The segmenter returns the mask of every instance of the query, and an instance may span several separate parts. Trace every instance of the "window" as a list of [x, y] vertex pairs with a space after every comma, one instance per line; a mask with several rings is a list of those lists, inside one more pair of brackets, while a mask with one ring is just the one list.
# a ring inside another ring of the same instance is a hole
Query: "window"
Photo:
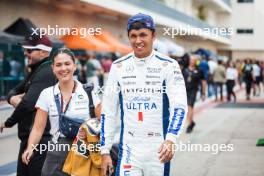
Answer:
[[238, 3], [254, 3], [254, 0], [237, 0]]
[[252, 29], [237, 29], [237, 34], [253, 34], [254, 32], [254, 30]]

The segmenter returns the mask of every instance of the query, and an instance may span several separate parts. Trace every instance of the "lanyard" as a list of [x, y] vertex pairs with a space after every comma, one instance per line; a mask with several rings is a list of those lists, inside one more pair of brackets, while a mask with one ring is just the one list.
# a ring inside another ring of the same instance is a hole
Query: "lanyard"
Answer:
[[[64, 112], [63, 109], [63, 96], [61, 92], [61, 102], [60, 104], [58, 94], [56, 95], [54, 95], [55, 100], [57, 108], [59, 115], [63, 113], [64, 114], [65, 114], [69, 106], [70, 102], [72, 98], [72, 97], [71, 95], [70, 99], [66, 105]], [[76, 86], [76, 82], [74, 82], [74, 86], [72, 92], [73, 93], [75, 92]], [[54, 87], [55, 89], [55, 86]]]
[[70, 98], [67, 104], [66, 105], [64, 112], [63, 109], [64, 103], [62, 93], [61, 95], [61, 113], [65, 114], [69, 106], [70, 102], [72, 98], [72, 95]]

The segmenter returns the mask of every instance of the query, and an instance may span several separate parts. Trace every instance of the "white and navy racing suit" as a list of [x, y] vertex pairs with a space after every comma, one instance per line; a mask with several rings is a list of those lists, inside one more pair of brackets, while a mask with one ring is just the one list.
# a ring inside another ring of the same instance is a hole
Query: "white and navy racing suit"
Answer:
[[169, 176], [170, 168], [170, 163], [160, 163], [158, 151], [164, 139], [169, 140], [175, 143], [177, 138], [182, 130], [187, 112], [187, 103], [185, 83], [180, 69], [178, 63], [174, 60], [153, 50], [150, 56], [143, 58], [138, 58], [132, 53], [117, 60], [113, 63], [110, 71], [108, 81], [104, 91], [101, 121], [102, 121], [101, 138], [101, 154], [108, 154], [113, 142], [117, 119], [117, 107], [120, 107], [121, 126], [118, 164], [116, 170], [116, 175], [129, 176], [160, 176], [164, 175]]

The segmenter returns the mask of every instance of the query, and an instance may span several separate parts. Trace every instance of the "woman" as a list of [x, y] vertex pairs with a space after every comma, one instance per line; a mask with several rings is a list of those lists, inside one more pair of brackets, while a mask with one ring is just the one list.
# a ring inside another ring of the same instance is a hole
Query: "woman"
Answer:
[[235, 83], [238, 77], [238, 73], [236, 67], [235, 69], [234, 63], [230, 62], [227, 65], [226, 76], [227, 82], [226, 80], [227, 92], [227, 101], [230, 101], [231, 99], [231, 95], [233, 96], [234, 100], [235, 103], [236, 101], [236, 96], [233, 90], [233, 89], [235, 85]]
[[206, 83], [205, 78], [203, 73], [196, 65], [196, 60], [195, 56], [191, 55], [190, 57], [189, 55], [189, 64], [187, 68], [183, 69], [183, 71], [182, 71], [185, 82], [187, 94], [187, 98], [188, 110], [187, 117], [188, 125], [186, 131], [186, 133], [190, 133], [192, 132], [195, 125], [196, 125], [194, 121], [193, 120], [193, 115], [194, 117], [193, 110], [196, 99], [196, 96], [198, 91], [200, 82], [202, 83], [202, 100], [205, 100], [205, 95]]
[[[25, 151], [22, 156], [22, 159], [25, 164], [28, 164], [33, 153], [35, 148], [33, 147], [38, 144], [49, 117], [49, 121], [51, 125], [50, 132], [52, 136], [52, 140], [49, 144], [53, 146], [48, 151], [47, 155], [42, 171], [42, 176], [51, 176], [49, 175], [58, 176], [67, 175], [62, 170], [63, 164], [67, 156], [67, 154], [73, 141], [62, 134], [59, 129], [59, 115], [58, 111], [54, 97], [59, 96], [61, 107], [61, 111], [65, 113], [69, 117], [81, 118], [85, 120], [89, 120], [89, 100], [87, 94], [83, 88], [81, 83], [73, 79], [73, 74], [76, 69], [74, 54], [68, 49], [62, 48], [57, 51], [52, 58], [52, 68], [54, 73], [58, 80], [58, 83], [54, 86], [47, 88], [42, 91], [36, 104], [37, 112], [35, 118], [34, 125], [29, 137], [27, 149]], [[98, 118], [100, 115], [100, 103], [98, 99], [92, 91], [93, 100], [95, 107], [95, 114]], [[57, 146], [63, 146], [64, 147], [54, 147]]]

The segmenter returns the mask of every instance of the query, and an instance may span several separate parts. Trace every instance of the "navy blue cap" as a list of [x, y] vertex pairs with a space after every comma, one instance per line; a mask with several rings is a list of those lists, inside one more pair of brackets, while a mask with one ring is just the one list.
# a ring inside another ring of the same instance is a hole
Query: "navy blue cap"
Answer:
[[131, 30], [134, 23], [136, 22], [140, 22], [143, 26], [143, 28], [145, 28], [155, 31], [155, 25], [152, 17], [148, 15], [140, 13], [137, 14], [133, 16], [128, 19], [127, 27], [127, 31], [130, 31]]

